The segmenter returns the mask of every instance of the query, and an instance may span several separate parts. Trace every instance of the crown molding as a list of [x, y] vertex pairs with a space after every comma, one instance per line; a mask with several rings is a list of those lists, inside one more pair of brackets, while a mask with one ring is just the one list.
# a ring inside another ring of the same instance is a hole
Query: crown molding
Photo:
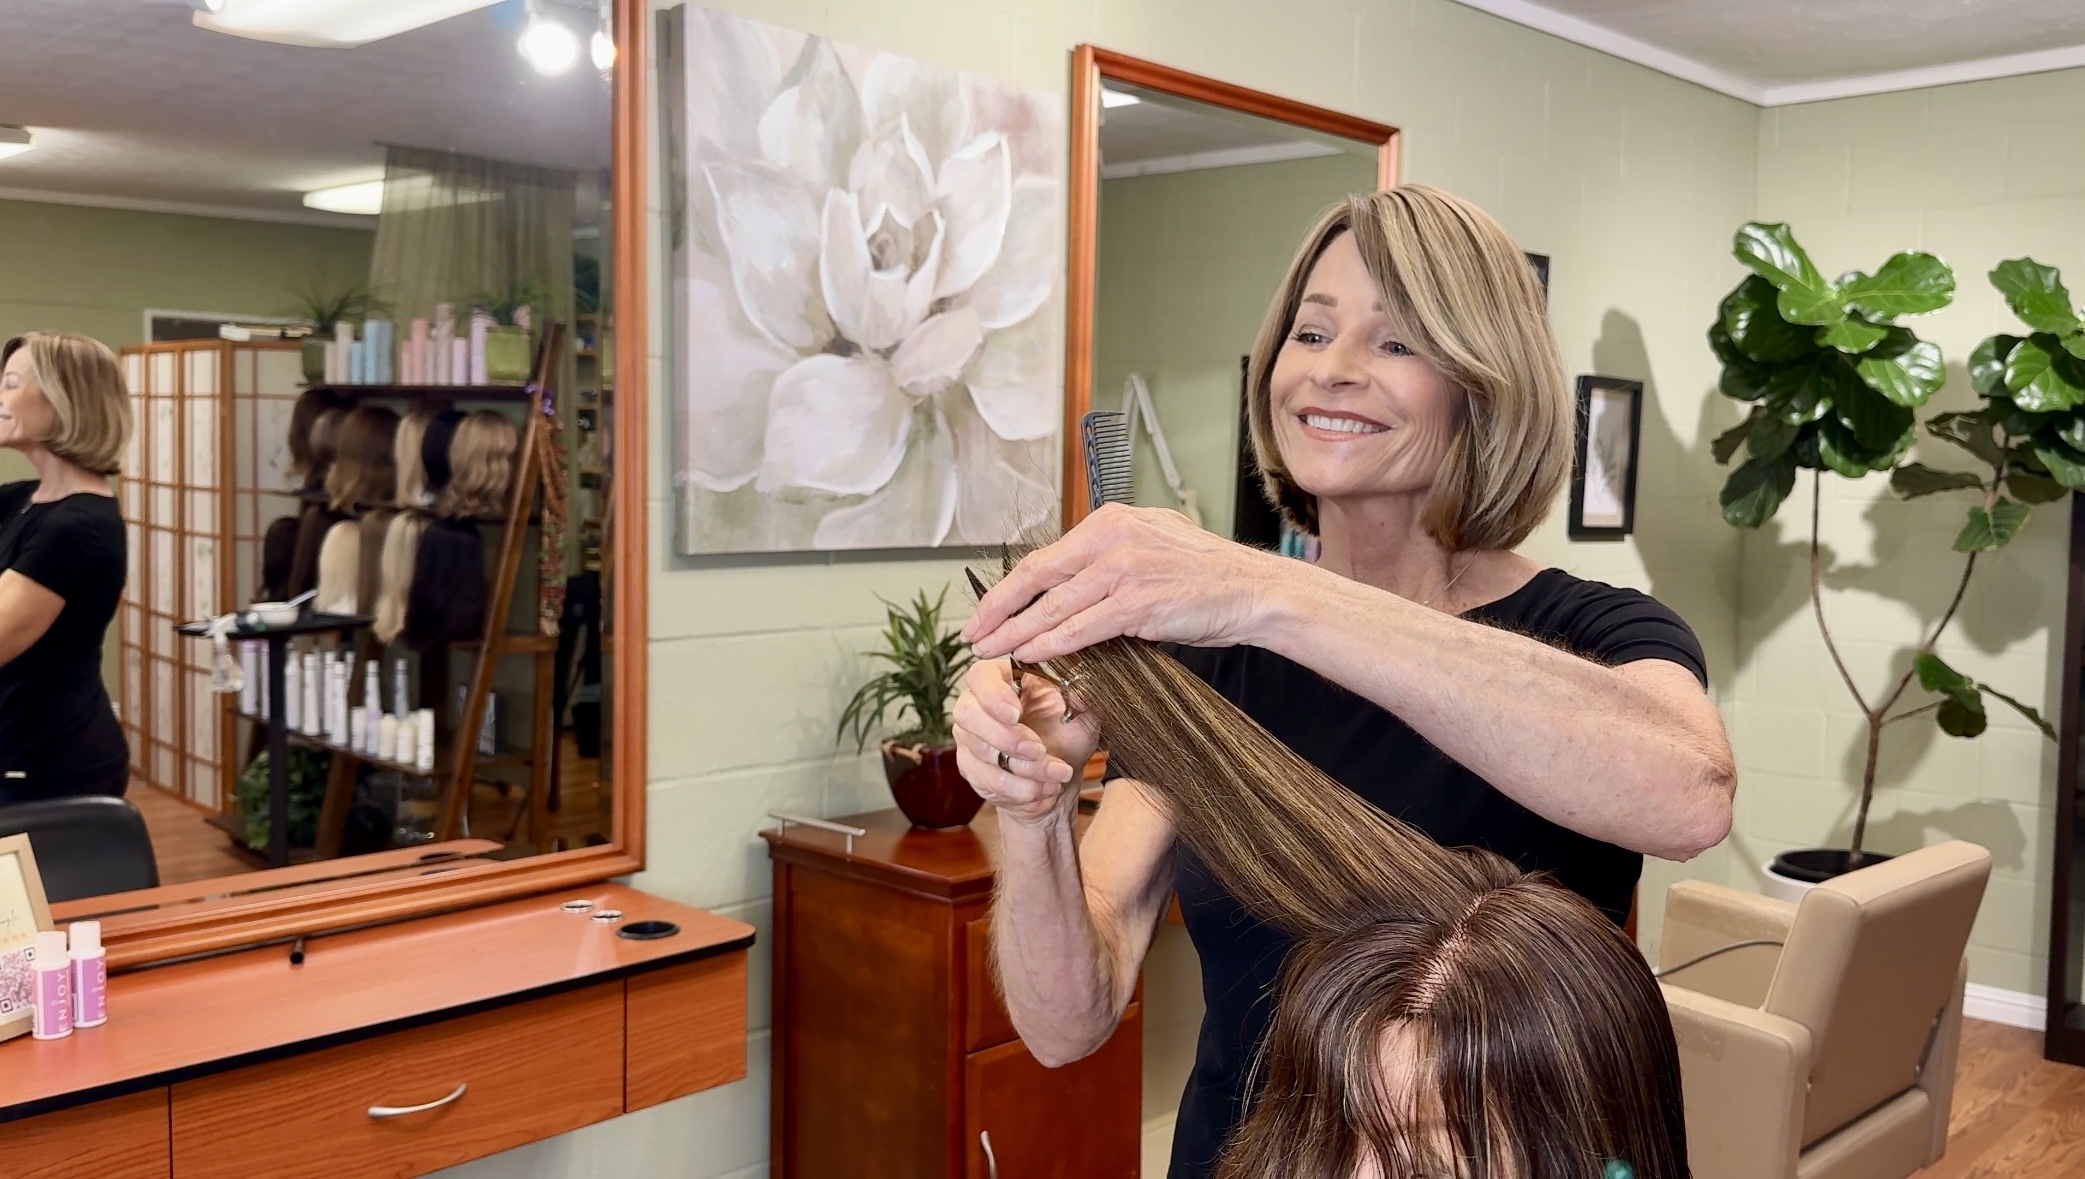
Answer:
[[1747, 79], [1589, 22], [1522, 0], [1455, 0], [1466, 6], [1766, 108], [1978, 81], [2085, 66], [2085, 44], [1903, 70], [1798, 83], [1772, 85]]
[[48, 191], [39, 189], [0, 187], [0, 200], [29, 202], [237, 220], [374, 231], [377, 219], [372, 216], [330, 213], [316, 210], [278, 210], [214, 205], [144, 198]]

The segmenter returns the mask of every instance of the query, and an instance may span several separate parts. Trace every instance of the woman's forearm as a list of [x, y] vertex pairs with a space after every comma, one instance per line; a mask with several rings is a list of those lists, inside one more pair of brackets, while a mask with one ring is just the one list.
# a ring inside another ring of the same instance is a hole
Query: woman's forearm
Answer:
[[1720, 841], [1728, 829], [1734, 773], [1720, 718], [1693, 680], [1664, 663], [1611, 669], [1524, 636], [1449, 616], [1331, 573], [1302, 566], [1269, 595], [1252, 643], [1290, 659], [1390, 711], [1448, 756], [1540, 816], [1585, 835], [1666, 859], [1687, 859]]
[[1125, 1003], [1117, 1001], [1112, 952], [1091, 919], [1079, 865], [1073, 811], [1068, 808], [1032, 826], [1001, 817], [991, 939], [999, 981], [1012, 1022], [1031, 1053], [1046, 1067], [1055, 1067], [1082, 1058], [1098, 1048], [1113, 1031]]

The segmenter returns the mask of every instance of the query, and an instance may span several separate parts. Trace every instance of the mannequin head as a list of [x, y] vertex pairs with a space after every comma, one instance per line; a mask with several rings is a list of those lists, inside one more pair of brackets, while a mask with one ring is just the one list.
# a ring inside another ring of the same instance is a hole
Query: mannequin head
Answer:
[[496, 517], [505, 512], [514, 474], [514, 459], [518, 443], [518, 432], [511, 418], [496, 411], [484, 410], [471, 413], [459, 423], [449, 449], [450, 479], [440, 502], [441, 515], [460, 518]]

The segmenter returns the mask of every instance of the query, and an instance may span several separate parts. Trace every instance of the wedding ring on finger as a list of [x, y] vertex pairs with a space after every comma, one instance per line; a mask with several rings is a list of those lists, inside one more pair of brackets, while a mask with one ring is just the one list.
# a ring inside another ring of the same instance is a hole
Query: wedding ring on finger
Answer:
[[1003, 771], [1011, 772], [1010, 761], [1009, 754], [1004, 750], [998, 750], [996, 756], [996, 761], [999, 768]]

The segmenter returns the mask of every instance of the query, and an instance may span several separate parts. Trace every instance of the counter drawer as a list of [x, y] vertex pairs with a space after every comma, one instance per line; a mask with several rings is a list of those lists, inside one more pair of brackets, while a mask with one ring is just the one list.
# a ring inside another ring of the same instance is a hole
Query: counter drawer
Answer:
[[[618, 1116], [623, 1103], [624, 983], [619, 981], [172, 1086], [173, 1171], [184, 1179], [246, 1179], [262, 1172], [274, 1179], [331, 1179], [351, 1159], [358, 1175], [417, 1176]], [[407, 1107], [439, 1102], [432, 1110], [386, 1117], [371, 1116], [371, 1107]]]

